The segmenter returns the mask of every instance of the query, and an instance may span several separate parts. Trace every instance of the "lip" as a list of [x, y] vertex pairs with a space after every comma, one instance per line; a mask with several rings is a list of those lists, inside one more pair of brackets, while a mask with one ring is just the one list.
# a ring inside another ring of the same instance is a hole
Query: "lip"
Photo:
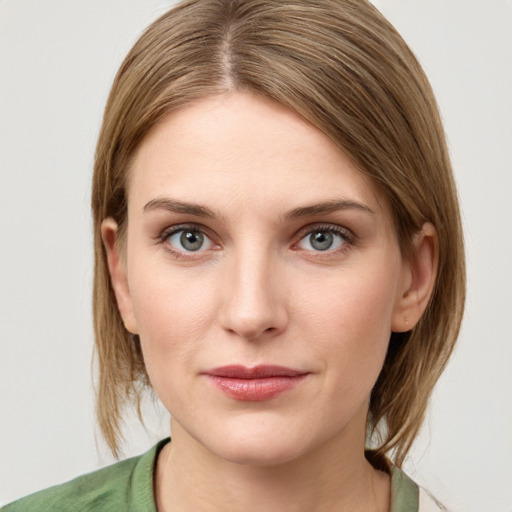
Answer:
[[281, 366], [269, 365], [261, 365], [249, 368], [241, 365], [229, 365], [215, 368], [208, 370], [204, 373], [215, 387], [228, 396], [237, 400], [248, 401], [262, 401], [269, 400], [296, 387], [310, 373]]

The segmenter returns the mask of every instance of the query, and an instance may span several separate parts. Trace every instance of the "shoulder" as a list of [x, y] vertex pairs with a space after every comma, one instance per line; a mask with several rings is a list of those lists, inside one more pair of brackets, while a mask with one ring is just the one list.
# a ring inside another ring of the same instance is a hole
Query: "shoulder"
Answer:
[[153, 471], [156, 455], [166, 442], [166, 440], [159, 443], [143, 455], [125, 460], [94, 472], [79, 477], [66, 483], [52, 487], [28, 496], [5, 506], [0, 512], [60, 512], [69, 511], [106, 512], [122, 510], [140, 510], [146, 512], [155, 512], [153, 492]]
[[43, 512], [71, 510], [109, 510], [104, 506], [110, 503], [119, 504], [123, 503], [131, 477], [139, 458], [132, 458], [86, 475], [81, 476], [71, 481], [37, 492], [8, 505], [2, 509], [2, 512], [17, 512], [34, 511]]
[[391, 512], [442, 512], [446, 510], [430, 493], [418, 485], [402, 471], [396, 467], [392, 467], [391, 472], [392, 483], [391, 490], [391, 497], [392, 501]]

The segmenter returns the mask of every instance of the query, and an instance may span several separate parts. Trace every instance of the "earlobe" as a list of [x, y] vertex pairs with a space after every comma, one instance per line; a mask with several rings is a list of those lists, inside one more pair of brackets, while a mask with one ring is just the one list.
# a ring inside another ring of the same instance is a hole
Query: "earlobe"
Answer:
[[103, 220], [101, 227], [101, 234], [107, 257], [108, 267], [112, 285], [116, 298], [119, 311], [125, 326], [128, 331], [133, 334], [138, 334], [138, 332], [128, 283], [126, 267], [126, 259], [121, 253], [119, 241], [119, 230], [117, 222], [110, 217]]
[[405, 332], [413, 328], [419, 320], [427, 307], [435, 285], [437, 273], [439, 251], [437, 233], [433, 224], [426, 222], [415, 236], [413, 242], [413, 252], [409, 261], [404, 263], [404, 274], [394, 310], [392, 321], [392, 332]]

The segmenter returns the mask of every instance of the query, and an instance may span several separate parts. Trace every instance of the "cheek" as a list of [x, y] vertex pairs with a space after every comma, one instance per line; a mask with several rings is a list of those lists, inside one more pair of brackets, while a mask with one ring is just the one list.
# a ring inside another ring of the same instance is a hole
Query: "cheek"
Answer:
[[131, 284], [131, 294], [137, 325], [139, 330], [146, 367], [152, 381], [159, 378], [159, 374], [171, 365], [176, 372], [192, 364], [194, 355], [205, 337], [214, 316], [214, 305], [212, 295], [212, 288], [198, 279], [181, 272], [171, 272], [168, 268], [160, 272], [152, 265], [149, 272], [133, 272], [135, 278]]
[[190, 384], [197, 365], [197, 355], [200, 351], [202, 342], [208, 335], [207, 331], [211, 316], [209, 309], [209, 303], [205, 294], [197, 293], [192, 287], [173, 279], [171, 286], [165, 284], [169, 280], [155, 280], [154, 276], [134, 287], [133, 295], [136, 317], [145, 365], [153, 390], [165, 407], [170, 413], [183, 408], [193, 409], [197, 398], [193, 388]]
[[324, 287], [318, 287], [307, 295], [301, 294], [308, 299], [301, 302], [301, 313], [297, 314], [304, 319], [303, 329], [314, 342], [315, 351], [329, 370], [326, 374], [334, 386], [334, 381], [341, 391], [357, 388], [364, 394], [371, 390], [380, 372], [388, 347], [391, 331], [391, 324], [395, 293], [395, 280], [389, 277], [392, 272], [385, 271], [362, 275], [346, 275]]
[[334, 327], [343, 338], [357, 338], [357, 333], [365, 332], [371, 335], [359, 338], [359, 343], [364, 344], [366, 340], [382, 338], [382, 332], [389, 336], [391, 329], [391, 323], [396, 291], [396, 279], [392, 277], [393, 271], [388, 271], [384, 269], [380, 271], [355, 273], [343, 272], [335, 279], [326, 279], [313, 288], [310, 283], [305, 283], [303, 291], [297, 294], [300, 300], [298, 315], [309, 317], [311, 323], [318, 331], [324, 331]]

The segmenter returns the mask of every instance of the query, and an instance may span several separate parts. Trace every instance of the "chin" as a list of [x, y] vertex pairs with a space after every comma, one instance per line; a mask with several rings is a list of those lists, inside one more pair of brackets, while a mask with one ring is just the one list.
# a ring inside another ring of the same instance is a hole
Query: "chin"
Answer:
[[324, 443], [324, 438], [311, 438], [306, 429], [292, 429], [289, 425], [276, 425], [269, 422], [268, 424], [252, 425], [244, 424], [245, 428], [230, 428], [225, 424], [220, 426], [220, 431], [211, 430], [211, 434], [202, 443], [205, 448], [218, 457], [235, 464], [264, 467], [282, 465], [298, 459], [313, 451]]
[[229, 462], [247, 466], [266, 467], [278, 466], [299, 459], [304, 452], [295, 445], [279, 442], [277, 443], [269, 441], [260, 443], [252, 442], [231, 442], [230, 446], [220, 447], [216, 450], [218, 456]]

